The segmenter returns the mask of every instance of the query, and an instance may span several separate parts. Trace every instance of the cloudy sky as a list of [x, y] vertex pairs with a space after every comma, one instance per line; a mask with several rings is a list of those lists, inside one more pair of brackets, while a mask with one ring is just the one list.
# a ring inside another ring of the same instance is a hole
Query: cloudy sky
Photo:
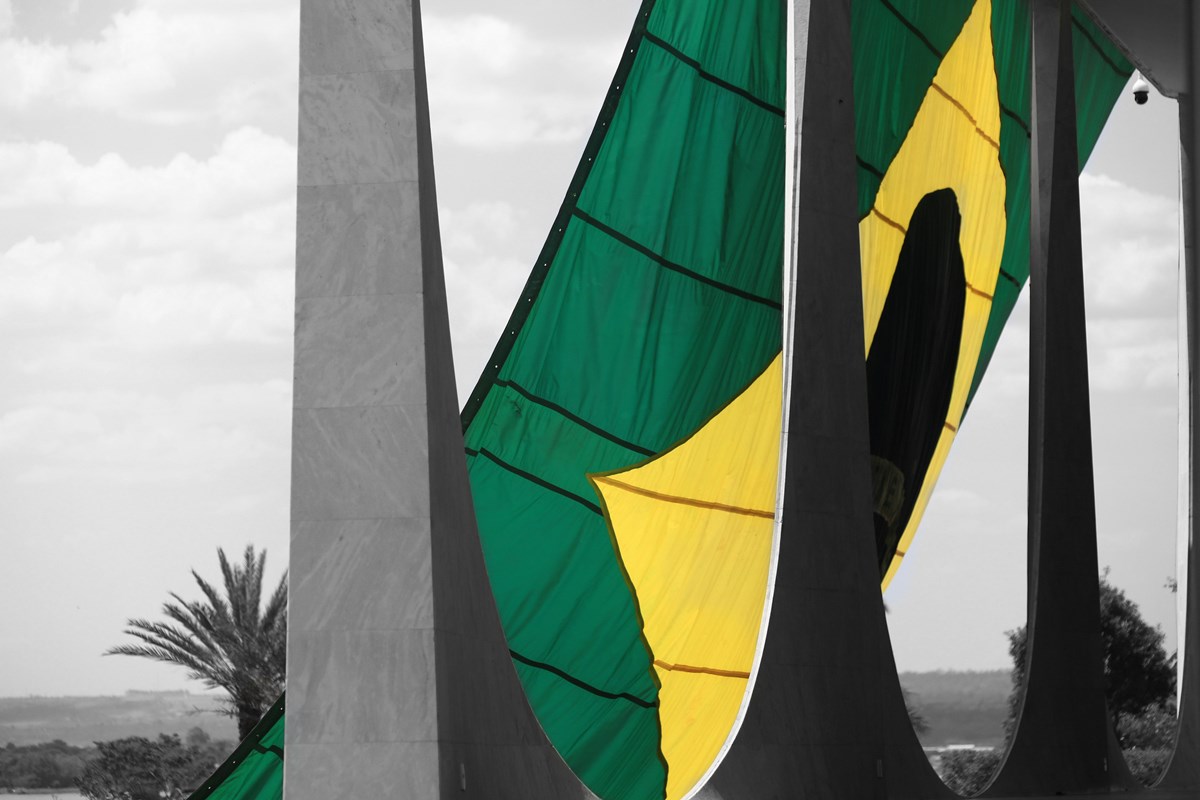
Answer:
[[[170, 590], [192, 597], [189, 569], [215, 576], [216, 548], [266, 547], [275, 577], [286, 563], [288, 520], [298, 0], [0, 0], [0, 383], [0, 696], [117, 693], [130, 689], [198, 688], [180, 670], [99, 654], [119, 641], [126, 617], [154, 616]], [[555, 214], [608, 83], [638, 3], [535, 0], [499, 5], [460, 0], [427, 0], [425, 22], [438, 183], [460, 398], [470, 391]], [[1082, 183], [1102, 565], [1174, 639], [1174, 598], [1161, 586], [1174, 569], [1176, 494], [1176, 326], [1178, 229], [1174, 105], [1157, 97], [1143, 109], [1123, 98]], [[903, 571], [887, 598], [901, 668], [993, 668], [1007, 665], [1003, 632], [1024, 620], [1026, 329], [1024, 303], [1003, 340]]]

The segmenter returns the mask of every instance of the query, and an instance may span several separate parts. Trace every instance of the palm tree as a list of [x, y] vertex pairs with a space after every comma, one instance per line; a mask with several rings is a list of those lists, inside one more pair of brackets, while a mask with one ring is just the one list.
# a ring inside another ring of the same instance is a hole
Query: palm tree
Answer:
[[231, 566], [222, 549], [217, 550], [224, 582], [225, 597], [192, 569], [192, 573], [206, 600], [188, 602], [171, 592], [171, 601], [163, 604], [163, 613], [174, 623], [129, 619], [125, 632], [142, 642], [113, 647], [105, 653], [137, 656], [187, 667], [191, 678], [202, 681], [207, 687], [224, 689], [230, 695], [225, 713], [238, 719], [239, 738], [244, 739], [262, 715], [283, 691], [285, 674], [287, 597], [285, 573], [264, 607], [260, 611], [266, 550], [256, 555], [253, 545], [246, 547], [243, 564]]

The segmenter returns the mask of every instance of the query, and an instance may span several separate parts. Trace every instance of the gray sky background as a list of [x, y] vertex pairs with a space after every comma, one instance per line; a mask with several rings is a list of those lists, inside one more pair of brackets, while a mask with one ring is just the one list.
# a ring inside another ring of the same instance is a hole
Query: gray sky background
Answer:
[[[293, 0], [0, 0], [0, 383], [0, 696], [117, 693], [130, 689], [200, 688], [177, 669], [99, 654], [119, 641], [126, 617], [155, 616], [170, 590], [195, 597], [190, 568], [216, 579], [216, 547], [237, 553], [248, 543], [269, 549], [269, 570], [277, 577], [287, 560], [298, 8]], [[468, 394], [513, 304], [553, 218], [608, 84], [638, 3], [531, 0], [500, 5], [458, 0], [426, 0], [425, 23], [439, 197], [460, 398]], [[1177, 129], [1174, 104], [1157, 97], [1140, 109], [1124, 96], [1082, 182], [1101, 562], [1174, 642], [1174, 598], [1161, 586], [1174, 571], [1176, 494]], [[1022, 624], [1024, 611], [1027, 313], [1020, 305], [958, 440], [906, 565], [887, 597], [901, 669], [1006, 667], [1004, 630]]]

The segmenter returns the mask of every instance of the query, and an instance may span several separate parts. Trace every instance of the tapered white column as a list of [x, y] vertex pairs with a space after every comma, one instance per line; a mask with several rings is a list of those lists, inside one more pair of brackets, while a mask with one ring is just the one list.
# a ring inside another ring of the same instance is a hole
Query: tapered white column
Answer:
[[482, 560], [467, 478], [452, 366], [438, 225], [419, 12], [412, 0], [302, 0], [291, 552], [285, 788], [287, 800], [378, 800], [382, 798], [579, 798], [584, 792], [543, 736], [522, 694], [504, 642]]

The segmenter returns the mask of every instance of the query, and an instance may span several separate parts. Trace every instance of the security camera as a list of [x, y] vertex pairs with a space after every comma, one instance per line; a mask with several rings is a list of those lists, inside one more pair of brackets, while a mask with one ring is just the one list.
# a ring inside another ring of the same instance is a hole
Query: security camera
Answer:
[[1132, 87], [1132, 91], [1136, 104], [1141, 105], [1147, 103], [1149, 96], [1150, 84], [1143, 78], [1139, 77]]

